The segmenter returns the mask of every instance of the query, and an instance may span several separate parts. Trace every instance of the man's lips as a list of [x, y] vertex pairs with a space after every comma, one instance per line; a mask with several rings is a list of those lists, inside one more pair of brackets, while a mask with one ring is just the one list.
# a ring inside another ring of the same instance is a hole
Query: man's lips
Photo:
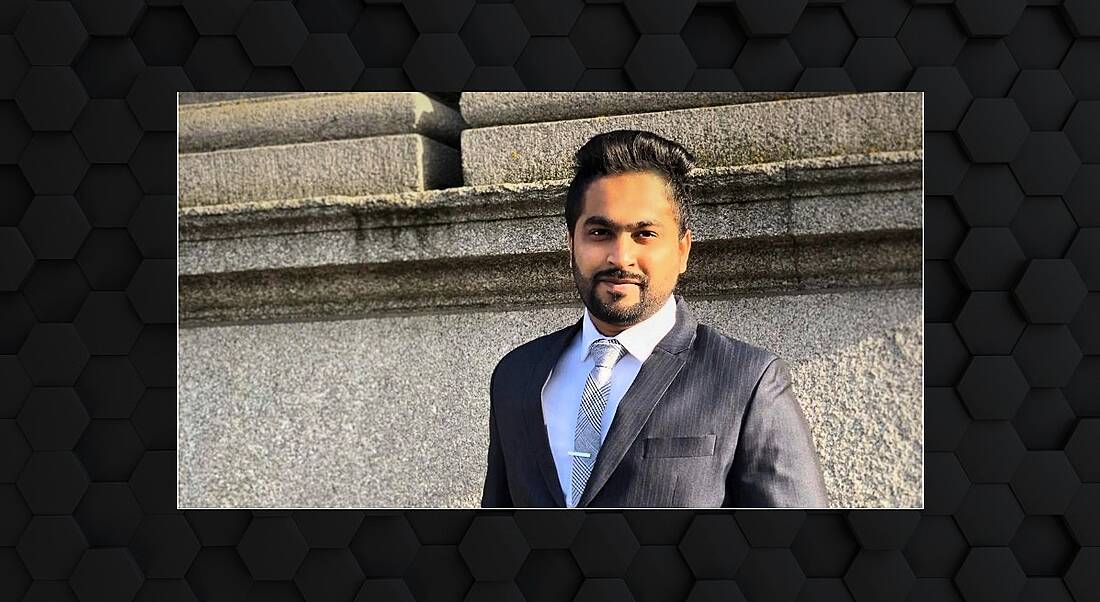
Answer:
[[608, 278], [602, 278], [598, 281], [605, 282], [611, 284], [629, 284], [640, 285], [640, 282], [635, 280], [620, 279]]

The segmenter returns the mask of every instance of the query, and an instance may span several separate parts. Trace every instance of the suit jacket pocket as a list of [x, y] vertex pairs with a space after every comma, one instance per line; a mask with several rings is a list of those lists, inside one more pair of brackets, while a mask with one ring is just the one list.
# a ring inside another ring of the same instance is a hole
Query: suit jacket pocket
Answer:
[[704, 436], [690, 437], [648, 438], [644, 439], [644, 457], [687, 457], [710, 456], [714, 454], [716, 442], [716, 435], [710, 434]]

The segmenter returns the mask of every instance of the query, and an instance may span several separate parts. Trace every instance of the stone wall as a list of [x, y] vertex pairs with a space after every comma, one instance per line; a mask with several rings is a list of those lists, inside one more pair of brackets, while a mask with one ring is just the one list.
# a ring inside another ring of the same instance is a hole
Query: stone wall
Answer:
[[457, 106], [416, 93], [332, 94], [180, 98], [180, 216], [179, 503], [183, 507], [470, 507], [478, 504], [485, 460], [489, 376], [498, 358], [522, 342], [577, 320], [581, 311], [567, 267], [562, 206], [571, 151], [593, 133], [625, 127], [648, 129], [684, 143], [700, 160], [692, 179], [695, 246], [679, 289], [701, 320], [787, 358], [822, 461], [831, 505], [847, 507], [921, 507], [923, 498], [922, 127], [918, 94], [807, 95], [742, 93], [568, 94], [463, 93]]

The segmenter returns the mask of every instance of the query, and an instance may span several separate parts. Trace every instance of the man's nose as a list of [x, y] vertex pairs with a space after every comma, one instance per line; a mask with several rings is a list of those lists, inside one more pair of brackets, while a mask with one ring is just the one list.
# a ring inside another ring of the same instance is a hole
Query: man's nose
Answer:
[[615, 237], [609, 250], [608, 261], [611, 264], [620, 267], [634, 265], [636, 257], [634, 246], [634, 242], [628, 233]]

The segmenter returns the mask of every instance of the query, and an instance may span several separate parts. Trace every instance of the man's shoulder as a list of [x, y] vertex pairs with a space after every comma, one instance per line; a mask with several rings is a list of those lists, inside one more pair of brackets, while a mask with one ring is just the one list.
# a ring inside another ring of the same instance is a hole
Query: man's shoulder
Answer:
[[751, 364], [759, 364], [765, 367], [779, 357], [777, 354], [765, 348], [742, 340], [732, 336], [713, 326], [699, 323], [696, 333], [696, 348], [703, 353], [713, 353], [737, 358], [742, 362], [746, 361]]

